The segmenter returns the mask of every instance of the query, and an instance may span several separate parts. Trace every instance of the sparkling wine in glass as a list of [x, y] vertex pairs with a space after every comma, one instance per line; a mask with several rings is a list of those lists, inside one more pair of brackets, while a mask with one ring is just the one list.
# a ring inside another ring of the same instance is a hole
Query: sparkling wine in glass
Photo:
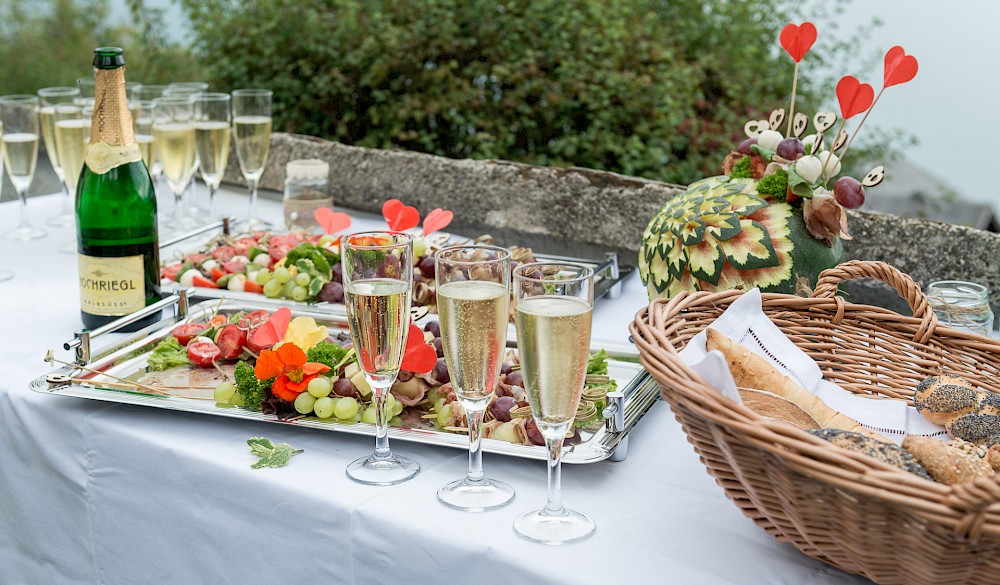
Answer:
[[564, 438], [574, 419], [584, 386], [589, 352], [593, 302], [593, 270], [585, 266], [568, 263], [531, 263], [519, 265], [514, 272], [514, 294], [515, 318], [521, 369], [534, 419], [544, 438], [548, 459], [548, 498], [544, 508], [521, 515], [514, 522], [514, 531], [525, 539], [547, 544], [560, 544], [584, 540], [595, 532], [595, 523], [585, 514], [565, 508], [561, 500], [561, 451]]
[[54, 134], [55, 106], [63, 104], [72, 104], [81, 91], [78, 87], [48, 87], [37, 91], [40, 100], [39, 121], [44, 142], [45, 150], [51, 165], [62, 187], [63, 195], [63, 203], [61, 212], [47, 221], [48, 225], [56, 227], [72, 227], [75, 223], [75, 212], [73, 206], [73, 199], [67, 186], [59, 159]]
[[251, 227], [270, 227], [269, 223], [259, 218], [257, 214], [257, 188], [268, 158], [270, 138], [272, 127], [271, 111], [272, 91], [265, 89], [239, 89], [232, 92], [232, 122], [237, 156], [241, 171], [248, 184], [250, 196], [249, 223]]
[[[201, 162], [197, 152], [192, 173], [192, 180], [188, 183], [188, 187], [183, 196], [183, 207], [185, 215], [183, 220], [185, 229], [197, 228], [205, 217], [205, 210], [198, 207], [197, 188], [197, 177]], [[209, 88], [208, 82], [174, 82], [169, 84], [163, 92], [163, 97], [186, 97], [194, 102], [199, 95], [208, 92]]]
[[173, 226], [168, 230], [160, 230], [175, 233], [182, 232], [185, 226], [182, 201], [183, 194], [193, 175], [196, 155], [195, 140], [194, 112], [192, 99], [186, 97], [164, 97], [154, 100], [152, 134], [155, 140], [157, 152], [167, 183], [174, 195]]
[[483, 511], [504, 506], [514, 498], [514, 489], [507, 483], [486, 477], [482, 465], [482, 444], [481, 427], [485, 411], [494, 396], [502, 355], [506, 345], [510, 292], [510, 251], [490, 246], [455, 246], [439, 250], [435, 255], [437, 301], [444, 355], [458, 402], [465, 412], [469, 431], [469, 468], [466, 477], [449, 483], [437, 490], [439, 500], [450, 507], [467, 511]]
[[229, 155], [231, 128], [231, 95], [224, 93], [201, 93], [195, 96], [195, 135], [197, 156], [199, 160], [202, 179], [209, 188], [208, 218], [215, 219], [214, 198], [225, 172]]
[[411, 459], [393, 454], [389, 449], [387, 395], [400, 369], [410, 321], [413, 245], [411, 235], [393, 232], [366, 232], [346, 236], [341, 244], [345, 301], [351, 337], [365, 378], [373, 391], [373, 403], [376, 413], [376, 442], [374, 454], [352, 462], [345, 471], [352, 480], [368, 485], [392, 485], [411, 479], [419, 473], [419, 465]]
[[[75, 194], [84, 164], [87, 146], [89, 142], [91, 122], [90, 118], [91, 110], [72, 104], [61, 104], [53, 107], [53, 143], [52, 147], [56, 152], [62, 166], [64, 184], [68, 192]], [[74, 240], [60, 247], [59, 251], [63, 253], [76, 254], [78, 250], [74, 232]]]
[[40, 134], [38, 114], [39, 97], [32, 95], [10, 95], [0, 97], [0, 117], [3, 125], [0, 146], [4, 166], [21, 202], [20, 222], [17, 228], [5, 234], [6, 239], [26, 241], [46, 236], [45, 230], [31, 226], [27, 211], [27, 191], [33, 179], [36, 166]]

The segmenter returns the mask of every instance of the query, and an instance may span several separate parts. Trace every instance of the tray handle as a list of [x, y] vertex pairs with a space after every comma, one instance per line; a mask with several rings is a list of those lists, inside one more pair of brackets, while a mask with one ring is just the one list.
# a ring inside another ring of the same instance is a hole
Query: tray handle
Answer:
[[919, 319], [921, 323], [914, 335], [914, 341], [922, 344], [927, 342], [933, 334], [938, 324], [938, 320], [921, 289], [911, 277], [889, 264], [879, 261], [870, 261], [852, 260], [823, 271], [812, 294], [812, 298], [820, 298], [837, 299], [838, 287], [842, 282], [855, 279], [870, 278], [881, 281], [891, 286], [909, 305], [915, 318]]

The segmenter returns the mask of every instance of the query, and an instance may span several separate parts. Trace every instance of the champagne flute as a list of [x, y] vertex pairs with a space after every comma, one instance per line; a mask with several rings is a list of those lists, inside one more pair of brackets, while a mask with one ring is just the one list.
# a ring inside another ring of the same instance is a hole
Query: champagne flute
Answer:
[[74, 100], [76, 104], [82, 107], [93, 107], [95, 100], [95, 81], [93, 77], [81, 78], [77, 80], [77, 86], [80, 90], [80, 94]]
[[208, 82], [173, 82], [168, 84], [165, 90], [170, 92], [169, 94], [165, 93], [165, 95], [178, 95], [181, 93], [185, 93], [191, 95], [208, 91], [210, 87]]
[[195, 127], [196, 147], [202, 178], [209, 188], [208, 219], [214, 219], [214, 197], [219, 187], [228, 162], [231, 132], [230, 128], [231, 114], [231, 96], [226, 93], [201, 93], [195, 96]]
[[62, 211], [56, 216], [49, 219], [47, 224], [56, 227], [72, 227], [75, 223], [75, 212], [73, 208], [73, 200], [66, 183], [58, 154], [54, 134], [55, 105], [73, 103], [74, 99], [80, 95], [80, 89], [76, 87], [50, 87], [41, 89], [37, 93], [40, 99], [39, 119], [46, 152], [51, 165], [62, 187], [63, 195]]
[[184, 227], [182, 201], [182, 196], [193, 175], [196, 153], [193, 103], [189, 97], [163, 97], [154, 100], [152, 129], [158, 155], [163, 167], [163, 173], [174, 196], [173, 226], [166, 231], [172, 233], [182, 232]]
[[139, 118], [133, 118], [134, 128], [138, 145], [155, 185], [162, 177], [162, 165], [157, 156], [155, 140], [152, 134], [153, 119], [152, 114], [154, 100], [163, 96], [164, 91], [168, 89], [166, 85], [144, 84], [133, 93], [140, 104], [141, 109]]
[[356, 482], [372, 485], [392, 485], [411, 479], [419, 473], [419, 465], [411, 459], [393, 454], [389, 449], [387, 395], [397, 376], [405, 348], [410, 319], [413, 241], [411, 235], [395, 232], [365, 232], [346, 236], [342, 241], [342, 260], [346, 307], [351, 336], [365, 378], [373, 391], [373, 404], [376, 414], [376, 445], [372, 455], [355, 460], [346, 469], [347, 476]]
[[514, 489], [507, 483], [485, 477], [482, 467], [481, 423], [486, 409], [493, 398], [506, 337], [509, 314], [510, 282], [510, 251], [490, 246], [455, 246], [439, 250], [435, 255], [436, 289], [444, 355], [458, 402], [466, 413], [469, 432], [469, 468], [466, 477], [449, 483], [437, 490], [439, 500], [450, 507], [467, 511], [483, 511], [507, 505], [514, 498]]
[[[56, 152], [62, 166], [64, 181], [67, 190], [75, 195], [83, 167], [90, 134], [90, 111], [73, 104], [61, 104], [53, 107], [53, 128], [54, 142], [53, 147]], [[75, 239], [60, 247], [59, 251], [64, 253], [75, 254], [79, 251]]]
[[27, 241], [46, 236], [46, 230], [30, 226], [27, 210], [27, 193], [34, 176], [37, 160], [39, 138], [38, 97], [33, 95], [10, 95], [0, 97], [0, 118], [2, 118], [3, 132], [0, 145], [4, 165], [21, 202], [20, 222], [18, 227], [6, 233], [5, 237], [12, 240]]
[[561, 453], [563, 441], [575, 417], [584, 385], [589, 354], [593, 301], [593, 270], [586, 266], [569, 263], [529, 263], [517, 266], [514, 272], [514, 306], [520, 362], [534, 420], [544, 438], [548, 461], [548, 498], [544, 509], [525, 513], [514, 521], [514, 531], [525, 539], [547, 544], [560, 544], [583, 540], [591, 536], [595, 530], [595, 523], [586, 515], [564, 507], [561, 500]]
[[[203, 218], [203, 210], [198, 207], [196, 188], [197, 182], [195, 178], [200, 167], [200, 160], [196, 149], [194, 165], [192, 171], [192, 178], [183, 196], [182, 208], [184, 213], [182, 223], [183, 229], [193, 229], [199, 226], [199, 218]], [[209, 84], [204, 82], [176, 82], [168, 85], [163, 92], [163, 97], [186, 97], [194, 102], [196, 97], [207, 91]]]
[[270, 138], [272, 127], [271, 111], [272, 91], [264, 89], [239, 89], [232, 92], [232, 102], [233, 126], [237, 156], [242, 173], [248, 184], [250, 196], [249, 221], [250, 227], [270, 227], [269, 223], [264, 221], [257, 216], [257, 188], [268, 158]]

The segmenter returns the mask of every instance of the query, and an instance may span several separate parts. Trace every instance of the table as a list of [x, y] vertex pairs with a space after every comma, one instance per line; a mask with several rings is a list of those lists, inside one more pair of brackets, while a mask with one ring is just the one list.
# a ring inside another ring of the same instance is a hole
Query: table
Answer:
[[[510, 528], [521, 512], [542, 506], [545, 498], [545, 463], [485, 454], [486, 473], [512, 483], [518, 493], [512, 505], [479, 515], [454, 511], [436, 502], [436, 488], [465, 474], [467, 457], [463, 451], [396, 441], [393, 448], [420, 461], [422, 472], [415, 480], [394, 487], [369, 487], [350, 482], [343, 473], [348, 462], [372, 449], [371, 438], [33, 393], [27, 389], [29, 381], [50, 369], [42, 360], [47, 349], [60, 347], [79, 327], [75, 258], [56, 249], [73, 237], [70, 230], [51, 229], [47, 238], [24, 244], [0, 240], [0, 267], [15, 270], [15, 279], [0, 284], [0, 318], [2, 322], [0, 397], [0, 582], [11, 585], [34, 584], [355, 583], [412, 582], [533, 583], [772, 583], [823, 584], [868, 582], [811, 559], [769, 537], [740, 514], [704, 470], [665, 403], [659, 401], [633, 432], [626, 461], [563, 467], [564, 501], [594, 517], [599, 529], [590, 541], [552, 548], [520, 540]], [[595, 308], [594, 336], [626, 343], [626, 325], [647, 299], [635, 275], [625, 282], [623, 297]], [[253, 470], [245, 441], [252, 436], [265, 436], [306, 450], [285, 468]], [[59, 210], [57, 196], [29, 199], [31, 219], [38, 226]], [[225, 187], [217, 199], [226, 212], [245, 212], [246, 195]], [[16, 203], [0, 204], [0, 233], [17, 222]], [[261, 200], [263, 217], [280, 220], [280, 204]], [[380, 225], [371, 218], [354, 226]]]

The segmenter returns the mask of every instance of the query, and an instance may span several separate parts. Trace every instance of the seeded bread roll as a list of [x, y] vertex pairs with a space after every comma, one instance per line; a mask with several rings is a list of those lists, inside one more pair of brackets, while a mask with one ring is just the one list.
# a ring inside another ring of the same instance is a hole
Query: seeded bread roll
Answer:
[[931, 422], [944, 425], [951, 437], [967, 441], [986, 447], [1000, 444], [1000, 395], [984, 390], [972, 388], [968, 382], [961, 378], [950, 376], [934, 376], [926, 379], [919, 384], [914, 395], [914, 403], [918, 412]]
[[991, 466], [996, 472], [1000, 472], [1000, 444], [991, 446], [987, 453], [986, 458]]
[[991, 476], [995, 472], [987, 460], [974, 453], [969, 452], [932, 438], [914, 435], [906, 437], [902, 444], [903, 448], [911, 454], [926, 470], [934, 480], [944, 484], [952, 485], [973, 480], [977, 477]]
[[839, 447], [863, 454], [908, 472], [913, 473], [932, 482], [933, 479], [924, 468], [910, 453], [893, 443], [880, 441], [859, 433], [835, 429], [824, 428], [806, 431]]

